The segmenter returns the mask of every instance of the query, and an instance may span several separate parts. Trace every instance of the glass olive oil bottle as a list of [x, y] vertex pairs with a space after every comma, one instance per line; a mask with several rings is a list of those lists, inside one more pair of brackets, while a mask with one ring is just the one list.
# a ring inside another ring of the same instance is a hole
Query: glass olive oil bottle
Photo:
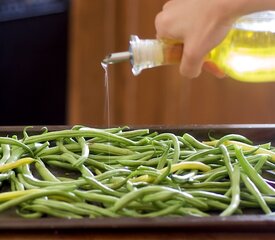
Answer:
[[[275, 81], [275, 11], [265, 11], [251, 14], [243, 17], [236, 21], [231, 30], [223, 41], [206, 56], [206, 60], [214, 63], [229, 76], [237, 80], [248, 82], [266, 82]], [[113, 63], [125, 60], [130, 59], [132, 66], [132, 71], [134, 75], [138, 75], [141, 71], [145, 69], [163, 65], [180, 63], [182, 52], [184, 55], [184, 44], [178, 42], [152, 39], [140, 39], [136, 36], [131, 36], [130, 43], [130, 47], [128, 52], [110, 54], [103, 62], [109, 63]]]
[[211, 51], [208, 58], [224, 71], [227, 75], [237, 80], [253, 82], [275, 81], [275, 12], [269, 11], [271, 12], [263, 12], [245, 16], [235, 23], [232, 29], [222, 43], [216, 48]]

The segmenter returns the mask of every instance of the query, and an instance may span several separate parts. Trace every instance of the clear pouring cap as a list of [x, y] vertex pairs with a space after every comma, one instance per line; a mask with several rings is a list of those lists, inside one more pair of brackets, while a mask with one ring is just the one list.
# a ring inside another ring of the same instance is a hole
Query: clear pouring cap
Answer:
[[140, 39], [135, 35], [130, 36], [129, 51], [114, 53], [108, 54], [102, 62], [102, 64], [113, 64], [125, 61], [130, 61], [132, 67], [132, 71], [134, 75], [138, 75], [144, 69], [151, 68], [162, 64], [163, 60], [163, 50], [162, 46], [161, 41], [154, 39]]

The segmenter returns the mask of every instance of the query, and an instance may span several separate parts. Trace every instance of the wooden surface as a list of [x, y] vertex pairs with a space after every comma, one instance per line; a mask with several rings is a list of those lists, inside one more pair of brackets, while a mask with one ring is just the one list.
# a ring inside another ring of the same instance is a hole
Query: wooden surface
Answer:
[[[110, 107], [109, 116], [111, 125], [180, 125], [190, 123], [195, 124], [218, 123], [273, 123], [275, 119], [274, 104], [275, 83], [257, 84], [244, 83], [228, 79], [221, 80], [204, 73], [197, 79], [190, 80], [184, 79], [179, 75], [177, 66], [169, 66], [146, 70], [137, 77], [132, 76], [131, 67], [128, 62], [109, 66], [109, 79]], [[69, 74], [68, 107], [68, 124], [74, 124], [78, 123], [98, 125], [99, 126], [107, 124], [106, 90], [104, 84], [104, 72], [100, 64], [101, 60], [109, 53], [128, 50], [129, 35], [135, 34], [143, 38], [155, 38], [154, 19], [155, 15], [161, 10], [164, 0], [122, 0], [118, 1], [102, 0], [82, 0], [80, 1], [72, 1], [70, 30], [70, 58], [69, 62], [70, 70]]]

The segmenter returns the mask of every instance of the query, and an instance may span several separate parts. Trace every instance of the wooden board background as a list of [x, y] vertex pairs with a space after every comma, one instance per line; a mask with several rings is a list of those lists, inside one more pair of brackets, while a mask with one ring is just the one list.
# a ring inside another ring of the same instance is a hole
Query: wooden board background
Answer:
[[[182, 78], [179, 74], [177, 66], [168, 66], [147, 70], [137, 77], [132, 76], [130, 63], [122, 63], [110, 66], [109, 72], [110, 111], [109, 118], [110, 125], [162, 125], [173, 126], [187, 124], [194, 124], [269, 123], [274, 123], [275, 119], [275, 83], [257, 84], [251, 84], [235, 81], [229, 78], [221, 80], [204, 73], [197, 79], [190, 80]], [[68, 124], [90, 124], [100, 126], [108, 124], [106, 106], [106, 94], [104, 82], [104, 72], [100, 64], [101, 60], [109, 53], [127, 50], [130, 35], [135, 34], [143, 38], [155, 38], [154, 20], [155, 15], [161, 10], [164, 0], [76, 0], [71, 2], [69, 63], [68, 114]]]

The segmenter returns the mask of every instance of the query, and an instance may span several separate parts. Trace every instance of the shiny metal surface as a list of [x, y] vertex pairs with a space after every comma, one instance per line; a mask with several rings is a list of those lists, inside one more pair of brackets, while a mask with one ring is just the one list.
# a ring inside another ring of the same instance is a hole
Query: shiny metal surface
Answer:
[[125, 52], [112, 53], [106, 56], [103, 60], [102, 62], [105, 64], [112, 64], [120, 62], [126, 61], [131, 59], [132, 55], [129, 51], [125, 51]]

